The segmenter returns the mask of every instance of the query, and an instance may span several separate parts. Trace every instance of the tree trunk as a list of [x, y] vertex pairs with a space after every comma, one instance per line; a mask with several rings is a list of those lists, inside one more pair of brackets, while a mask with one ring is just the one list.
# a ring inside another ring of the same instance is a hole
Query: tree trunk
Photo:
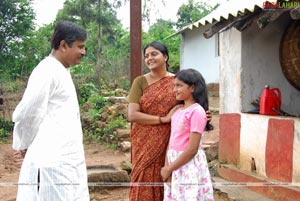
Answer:
[[[100, 86], [101, 82], [101, 78], [102, 62], [101, 54], [102, 52], [102, 25], [101, 18], [98, 22], [98, 29], [97, 40], [98, 46], [97, 55], [96, 72], [96, 81], [99, 86]], [[101, 17], [101, 10], [102, 0], [98, 0], [99, 10], [99, 14]]]

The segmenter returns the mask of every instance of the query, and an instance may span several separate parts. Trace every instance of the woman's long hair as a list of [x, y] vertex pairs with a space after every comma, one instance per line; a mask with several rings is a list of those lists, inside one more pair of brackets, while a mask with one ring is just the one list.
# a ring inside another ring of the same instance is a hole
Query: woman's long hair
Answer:
[[[180, 80], [186, 84], [190, 86], [193, 86], [194, 84], [194, 91], [192, 95], [196, 103], [200, 104], [204, 109], [206, 111], [210, 110], [209, 109], [208, 94], [206, 83], [205, 80], [201, 74], [197, 70], [191, 69], [186, 69], [179, 71], [174, 77]], [[213, 130], [213, 125], [210, 124], [210, 122], [207, 122], [206, 129], [207, 131], [212, 130]]]

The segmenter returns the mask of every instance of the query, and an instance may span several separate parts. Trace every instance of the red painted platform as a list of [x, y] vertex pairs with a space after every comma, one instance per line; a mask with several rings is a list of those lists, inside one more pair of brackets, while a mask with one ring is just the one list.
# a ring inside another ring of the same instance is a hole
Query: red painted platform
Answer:
[[240, 152], [240, 138], [241, 118], [241, 114], [237, 114], [233, 113], [235, 114], [221, 114], [220, 117], [220, 122], [219, 126], [220, 130], [219, 139], [220, 137], [219, 146], [219, 151], [218, 155], [220, 163], [229, 163], [237, 165], [239, 164]]
[[252, 173], [240, 170], [234, 166], [232, 165], [222, 165], [218, 168], [218, 172], [219, 176], [230, 182], [243, 182], [247, 188], [248, 188], [263, 195], [275, 200], [282, 201], [299, 201], [300, 199], [300, 187], [297, 187], [291, 186], [286, 183], [279, 182], [274, 180], [266, 179], [268, 178], [259, 177], [256, 175]]
[[[294, 121], [292, 120], [273, 119], [269, 119], [268, 126], [266, 148], [266, 161], [265, 159], [266, 173], [267, 177], [278, 181], [285, 182], [292, 182], [293, 160], [293, 153], [294, 131]], [[300, 201], [300, 196], [299, 199]]]

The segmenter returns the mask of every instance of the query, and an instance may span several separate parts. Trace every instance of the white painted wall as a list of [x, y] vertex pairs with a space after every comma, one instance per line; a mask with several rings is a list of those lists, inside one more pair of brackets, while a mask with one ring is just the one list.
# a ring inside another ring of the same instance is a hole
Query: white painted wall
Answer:
[[282, 96], [282, 105], [281, 109], [292, 114], [300, 114], [300, 91], [294, 88], [287, 80], [282, 72], [279, 58], [280, 42], [284, 32], [288, 25], [290, 18], [288, 14], [283, 15], [263, 29], [259, 29], [256, 23], [252, 23], [252, 26], [242, 32], [232, 28], [220, 33], [220, 113], [237, 113], [241, 114], [240, 152], [240, 158], [239, 165], [242, 170], [250, 171], [251, 164], [251, 157], [255, 158], [258, 175], [266, 176], [265, 163], [265, 151], [268, 121], [270, 117], [281, 119], [294, 119], [294, 138], [293, 161], [293, 182], [299, 182], [300, 166], [300, 136], [299, 132], [300, 122], [300, 118], [295, 118], [279, 116], [270, 116], [255, 114], [250, 114], [242, 113], [254, 109], [250, 102], [260, 97], [261, 92], [266, 84], [280, 89]]
[[241, 117], [241, 124], [240, 147], [240, 168], [247, 171], [251, 172], [251, 162], [252, 156], [255, 160], [256, 168], [256, 173], [263, 176], [267, 177], [266, 175], [265, 158], [265, 154], [267, 137], [268, 123], [269, 119], [264, 116], [260, 115], [247, 114], [243, 114]]
[[[265, 160], [266, 156], [265, 154], [267, 138], [268, 123], [270, 116], [257, 115], [249, 114], [241, 114], [240, 152], [240, 162], [239, 160], [240, 169], [245, 170], [251, 172], [251, 160], [252, 156], [255, 160], [256, 168], [256, 173], [262, 176], [267, 177], [266, 172]], [[300, 118], [293, 118], [294, 124], [294, 133], [293, 156], [293, 161], [292, 182], [299, 183], [300, 181], [300, 159], [299, 132]], [[273, 119], [291, 119], [291, 118], [279, 117], [281, 116], [276, 117], [272, 116]]]
[[220, 83], [219, 87], [220, 91], [220, 113], [239, 113], [241, 110], [241, 66], [242, 68], [241, 61], [241, 47], [242, 49], [241, 40], [241, 33], [235, 29], [230, 29], [230, 30], [220, 33]]
[[182, 36], [180, 51], [180, 69], [193, 68], [197, 70], [202, 74], [206, 81], [206, 83], [219, 83], [219, 60], [217, 47], [218, 47], [217, 43], [217, 39], [218, 35], [217, 34], [212, 37], [208, 39], [204, 38], [203, 34], [204, 28], [200, 27], [201, 28], [195, 28], [192, 30], [188, 30], [183, 33]]

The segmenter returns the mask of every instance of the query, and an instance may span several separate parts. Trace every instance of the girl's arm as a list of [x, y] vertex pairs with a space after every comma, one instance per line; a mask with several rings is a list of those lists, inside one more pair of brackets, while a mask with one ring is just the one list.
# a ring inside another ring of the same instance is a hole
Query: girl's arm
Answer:
[[199, 146], [201, 138], [201, 134], [193, 132], [191, 132], [190, 135], [189, 144], [187, 149], [181, 154], [179, 158], [172, 163], [167, 166], [163, 167], [161, 170], [161, 174], [163, 178], [163, 182], [164, 181], [170, 176], [172, 172], [185, 164], [191, 160], [196, 154], [199, 148]]

